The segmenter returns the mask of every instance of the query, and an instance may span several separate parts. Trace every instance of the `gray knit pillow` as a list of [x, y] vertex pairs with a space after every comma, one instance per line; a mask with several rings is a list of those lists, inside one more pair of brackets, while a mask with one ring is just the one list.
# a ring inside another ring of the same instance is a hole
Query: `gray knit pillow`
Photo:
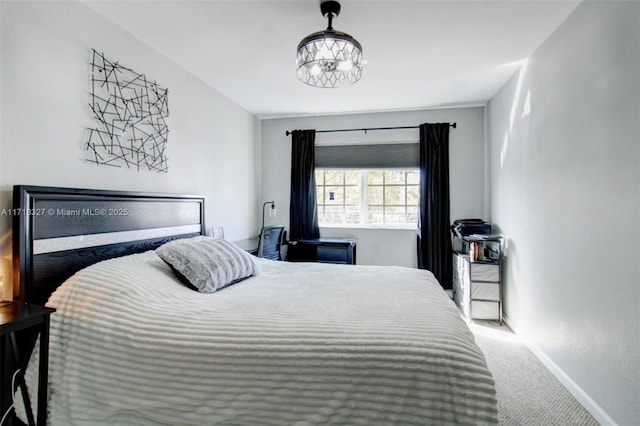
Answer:
[[158, 248], [156, 252], [174, 271], [179, 278], [191, 288], [202, 293], [212, 293], [236, 282], [257, 274], [257, 268], [252, 256], [234, 244], [225, 240], [202, 237], [176, 240], [167, 243]]

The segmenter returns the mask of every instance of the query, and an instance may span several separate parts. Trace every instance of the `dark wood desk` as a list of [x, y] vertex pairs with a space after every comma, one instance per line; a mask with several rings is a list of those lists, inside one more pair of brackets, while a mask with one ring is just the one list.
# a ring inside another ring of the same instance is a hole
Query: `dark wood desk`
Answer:
[[[7, 304], [0, 305], [0, 361], [0, 388], [1, 386], [0, 401], [1, 414], [4, 414], [10, 405], [13, 390], [11, 386], [13, 376], [17, 370], [15, 382], [22, 394], [26, 408], [28, 424], [42, 426], [46, 425], [47, 407], [49, 324], [50, 316], [56, 309], [16, 302], [12, 302]], [[24, 374], [37, 339], [40, 335], [39, 357], [38, 396], [37, 417], [34, 421], [33, 412], [27, 390]]]
[[313, 239], [302, 239], [289, 241], [287, 257], [287, 261], [303, 261], [329, 263], [356, 264], [356, 246], [357, 240], [349, 238], [315, 238]]

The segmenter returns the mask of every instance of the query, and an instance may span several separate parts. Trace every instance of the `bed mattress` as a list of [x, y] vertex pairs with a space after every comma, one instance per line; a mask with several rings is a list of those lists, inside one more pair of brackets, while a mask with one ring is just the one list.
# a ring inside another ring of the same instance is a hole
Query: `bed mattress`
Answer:
[[[153, 251], [101, 262], [79, 272], [57, 289], [47, 304], [57, 309], [51, 319], [50, 352], [49, 425], [365, 425], [498, 424], [494, 383], [483, 356], [457, 309], [429, 271], [408, 268], [277, 262], [258, 259], [259, 274], [212, 294], [199, 294], [181, 284], [163, 261]], [[36, 368], [28, 368], [27, 379], [36, 390]]]

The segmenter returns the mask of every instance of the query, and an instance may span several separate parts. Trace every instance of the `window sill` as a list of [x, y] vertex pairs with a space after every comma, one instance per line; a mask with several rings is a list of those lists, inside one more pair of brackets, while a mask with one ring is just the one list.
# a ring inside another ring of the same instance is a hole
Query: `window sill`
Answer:
[[328, 225], [319, 225], [319, 228], [332, 229], [353, 229], [376, 230], [389, 230], [412, 231], [417, 232], [417, 225], [372, 225], [342, 224], [332, 224]]

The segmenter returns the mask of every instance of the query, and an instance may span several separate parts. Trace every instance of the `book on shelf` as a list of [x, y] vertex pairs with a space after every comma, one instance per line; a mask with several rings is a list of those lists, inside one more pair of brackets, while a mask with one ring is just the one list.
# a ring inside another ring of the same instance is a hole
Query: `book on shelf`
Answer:
[[484, 245], [482, 242], [472, 241], [471, 243], [470, 241], [469, 252], [469, 256], [471, 261], [475, 262], [480, 261], [484, 261]]
[[469, 257], [470, 261], [475, 262], [495, 262], [499, 261], [500, 255], [500, 248], [492, 247], [492, 243], [496, 243], [496, 240], [488, 240], [486, 241], [469, 241]]

